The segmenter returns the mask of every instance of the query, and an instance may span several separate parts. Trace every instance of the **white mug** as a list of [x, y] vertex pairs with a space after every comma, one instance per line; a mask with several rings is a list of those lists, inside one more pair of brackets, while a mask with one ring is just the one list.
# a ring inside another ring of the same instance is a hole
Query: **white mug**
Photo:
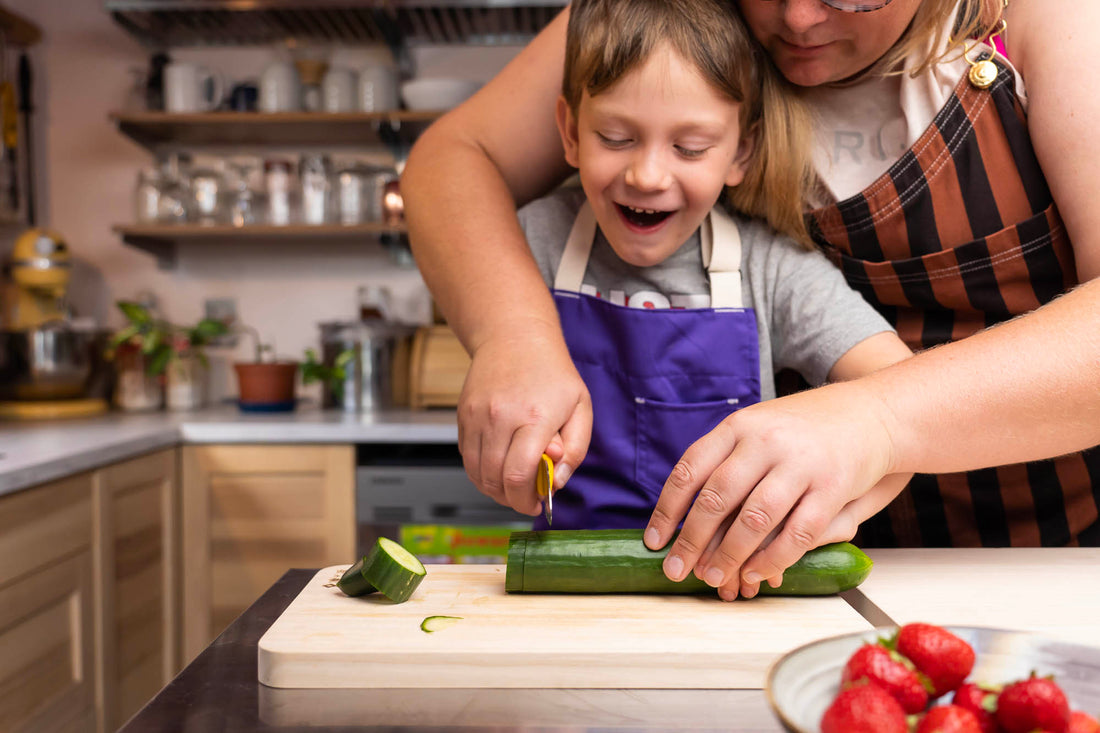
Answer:
[[171, 63], [164, 68], [164, 95], [166, 111], [181, 113], [207, 111], [214, 109], [221, 103], [225, 89], [224, 79], [219, 73], [202, 66], [190, 63]]
[[395, 110], [399, 107], [397, 73], [395, 67], [379, 65], [369, 65], [361, 70], [359, 74], [359, 107], [362, 112], [382, 112]]
[[326, 73], [322, 81], [322, 108], [327, 112], [350, 112], [356, 109], [356, 75], [353, 70], [341, 67], [332, 67]]
[[259, 93], [259, 107], [261, 111], [266, 113], [300, 111], [300, 82], [297, 70], [290, 61], [275, 61], [263, 70], [260, 78]]

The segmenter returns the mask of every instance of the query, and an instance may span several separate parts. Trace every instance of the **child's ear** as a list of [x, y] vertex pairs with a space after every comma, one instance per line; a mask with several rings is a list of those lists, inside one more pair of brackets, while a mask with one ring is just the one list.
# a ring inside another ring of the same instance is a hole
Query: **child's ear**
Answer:
[[578, 159], [578, 123], [572, 109], [563, 96], [559, 96], [557, 101], [556, 114], [556, 121], [564, 148], [566, 161], [574, 168], [579, 168]]
[[756, 126], [742, 135], [736, 153], [728, 171], [725, 184], [731, 187], [736, 186], [742, 182], [755, 148], [757, 132]]

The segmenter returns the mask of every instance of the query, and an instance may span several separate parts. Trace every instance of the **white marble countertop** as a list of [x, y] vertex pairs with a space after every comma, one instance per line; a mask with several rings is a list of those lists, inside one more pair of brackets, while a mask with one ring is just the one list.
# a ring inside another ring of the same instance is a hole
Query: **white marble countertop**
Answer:
[[158, 449], [183, 444], [228, 443], [450, 443], [457, 442], [457, 424], [454, 410], [393, 410], [363, 413], [349, 413], [302, 406], [290, 413], [242, 413], [233, 405], [192, 412], [114, 413], [92, 418], [56, 421], [0, 422], [0, 495], [95, 468]]

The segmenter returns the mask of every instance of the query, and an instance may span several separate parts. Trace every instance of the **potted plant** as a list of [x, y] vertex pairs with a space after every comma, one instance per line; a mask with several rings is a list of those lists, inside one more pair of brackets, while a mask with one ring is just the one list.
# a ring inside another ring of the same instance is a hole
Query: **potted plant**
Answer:
[[204, 349], [212, 340], [228, 333], [228, 326], [220, 320], [204, 318], [192, 327], [174, 327], [172, 335], [171, 352], [166, 368], [166, 403], [169, 410], [187, 410], [201, 407], [206, 404], [209, 369], [209, 362]]
[[131, 301], [119, 301], [115, 303], [129, 323], [111, 338], [107, 357], [115, 362], [117, 378], [114, 403], [123, 410], [144, 410], [159, 409], [164, 402], [164, 382], [168, 384], [168, 405], [170, 409], [190, 409], [201, 406], [205, 400], [208, 364], [203, 348], [214, 338], [227, 333], [228, 329], [223, 322], [207, 318], [190, 327], [182, 327], [155, 316], [147, 306]]
[[345, 349], [336, 354], [332, 366], [319, 359], [315, 349], [305, 349], [305, 360], [301, 366], [303, 384], [310, 384], [314, 382], [322, 382], [322, 407], [341, 407], [348, 409], [344, 399], [348, 375], [347, 367], [356, 357], [355, 351], [351, 349]]
[[278, 360], [271, 357], [273, 350], [269, 344], [262, 343], [256, 330], [243, 325], [241, 329], [252, 337], [255, 345], [254, 360], [250, 362], [235, 362], [233, 366], [237, 377], [239, 390], [239, 406], [242, 411], [259, 412], [277, 412], [294, 410], [296, 403], [296, 378], [299, 362], [291, 360]]

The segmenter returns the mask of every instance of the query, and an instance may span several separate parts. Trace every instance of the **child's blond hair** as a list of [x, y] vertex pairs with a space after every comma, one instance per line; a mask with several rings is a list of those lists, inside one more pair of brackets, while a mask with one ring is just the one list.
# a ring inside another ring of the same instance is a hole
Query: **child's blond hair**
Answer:
[[729, 202], [739, 213], [766, 220], [772, 227], [810, 248], [811, 244], [804, 217], [803, 202], [814, 179], [812, 163], [810, 118], [793, 90], [751, 36], [730, 0], [573, 0], [568, 28], [562, 95], [575, 113], [585, 92], [594, 97], [645, 61], [660, 44], [667, 43], [687, 61], [692, 63], [713, 89], [740, 105], [739, 116], [742, 137], [753, 136], [754, 148], [741, 184], [729, 190]]

